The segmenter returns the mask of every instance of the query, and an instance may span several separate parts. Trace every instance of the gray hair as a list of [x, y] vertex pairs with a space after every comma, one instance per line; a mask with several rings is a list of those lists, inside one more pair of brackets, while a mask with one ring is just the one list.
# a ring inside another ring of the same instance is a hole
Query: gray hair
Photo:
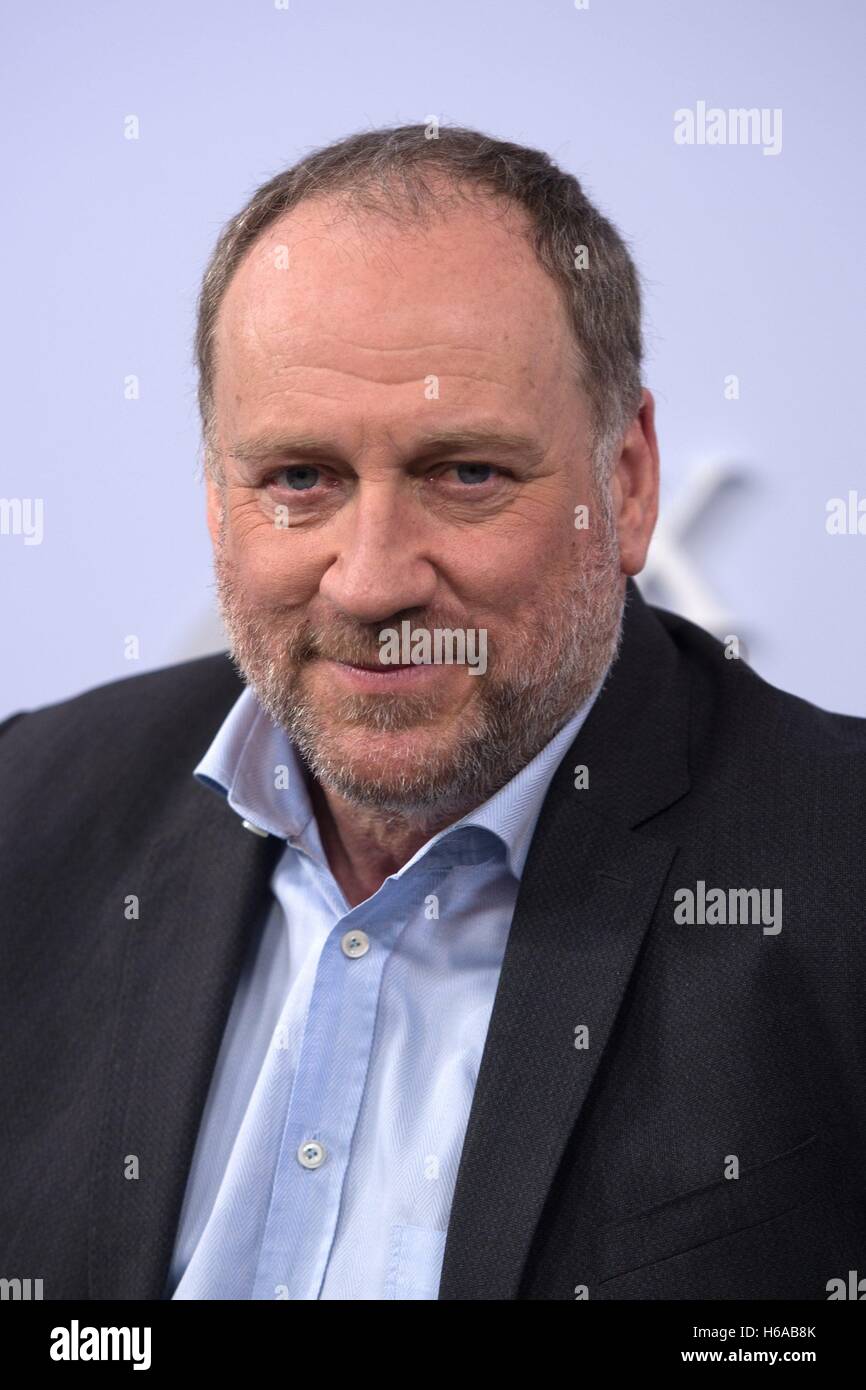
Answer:
[[[306, 198], [334, 196], [346, 207], [405, 221], [407, 215], [418, 222], [443, 205], [442, 195], [424, 181], [424, 171], [446, 176], [456, 196], [487, 194], [519, 206], [529, 215], [537, 260], [561, 289], [574, 337], [573, 367], [590, 403], [591, 447], [597, 482], [604, 479], [618, 444], [640, 407], [642, 358], [641, 293], [638, 273], [622, 236], [588, 199], [576, 177], [562, 171], [546, 153], [456, 126], [428, 127], [418, 124], [382, 128], [358, 133], [315, 150], [259, 187], [241, 211], [224, 227], [207, 267], [199, 296], [195, 347], [206, 469], [213, 476], [222, 476], [215, 466], [216, 442], [214, 408], [215, 334], [220, 305], [233, 275], [248, 250], [267, 227]], [[579, 248], [585, 248], [585, 267], [577, 268]]]

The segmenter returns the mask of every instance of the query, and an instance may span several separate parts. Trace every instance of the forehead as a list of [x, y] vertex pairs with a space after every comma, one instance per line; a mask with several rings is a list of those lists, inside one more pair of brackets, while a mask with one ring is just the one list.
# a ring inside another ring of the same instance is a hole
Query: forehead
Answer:
[[510, 389], [530, 383], [548, 391], [571, 357], [571, 333], [559, 288], [538, 262], [526, 235], [526, 214], [495, 199], [474, 197], [471, 202], [455, 201], [423, 222], [408, 219], [398, 225], [371, 212], [352, 213], [330, 199], [307, 200], [271, 225], [248, 252], [229, 285], [221, 306], [216, 333], [217, 389], [221, 376], [273, 389], [278, 378], [301, 375], [309, 385], [312, 372], [330, 372], [349, 391], [352, 376], [362, 383], [396, 384], [442, 371], [453, 376], [499, 381]]

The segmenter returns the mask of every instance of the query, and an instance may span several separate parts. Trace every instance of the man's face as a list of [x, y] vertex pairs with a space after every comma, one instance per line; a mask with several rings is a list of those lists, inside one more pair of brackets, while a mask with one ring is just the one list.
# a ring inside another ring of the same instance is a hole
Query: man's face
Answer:
[[[596, 497], [589, 453], [589, 409], [574, 380], [568, 326], [558, 293], [501, 204], [458, 205], [427, 227], [344, 217], [330, 201], [304, 203], [270, 228], [242, 262], [224, 297], [217, 327], [215, 409], [224, 485], [207, 484], [219, 599], [234, 658], [273, 719], [290, 733], [317, 779], [350, 801], [398, 814], [441, 814], [479, 803], [536, 753], [601, 679], [616, 649], [624, 588], [612, 499]], [[426, 664], [363, 670], [380, 662], [380, 632], [406, 621], [416, 630], [486, 630], [487, 672], [475, 675], [468, 664]], [[588, 507], [589, 527], [575, 526], [576, 507]]]

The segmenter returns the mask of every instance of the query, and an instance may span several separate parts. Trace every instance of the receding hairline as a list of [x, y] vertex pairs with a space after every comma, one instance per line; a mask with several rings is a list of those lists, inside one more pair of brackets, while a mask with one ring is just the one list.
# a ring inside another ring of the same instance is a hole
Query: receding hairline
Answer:
[[222, 289], [212, 318], [212, 375], [216, 374], [216, 335], [223, 305], [234, 283], [263, 243], [278, 241], [280, 230], [306, 211], [324, 213], [331, 208], [334, 216], [322, 218], [326, 226], [339, 225], [349, 221], [365, 232], [371, 228], [392, 229], [394, 239], [407, 230], [448, 224], [455, 210], [476, 211], [488, 222], [510, 222], [507, 231], [517, 244], [529, 251], [531, 260], [554, 290], [568, 328], [567, 306], [562, 291], [539, 260], [533, 245], [532, 217], [513, 197], [453, 177], [443, 170], [441, 180], [450, 187], [460, 186], [458, 206], [451, 198], [443, 201], [434, 187], [421, 205], [414, 205], [399, 180], [395, 180], [394, 201], [389, 199], [375, 183], [380, 198], [373, 204], [366, 201], [364, 185], [343, 189], [328, 189], [305, 194], [291, 207], [282, 211], [260, 228], [238, 259]]
[[[281, 212], [260, 229], [239, 258], [222, 289], [213, 317], [210, 351], [211, 390], [214, 403], [218, 361], [218, 332], [224, 304], [235, 282], [258, 248], [271, 237], [279, 237], [279, 228], [305, 209], [322, 210], [334, 208], [334, 216], [326, 221], [328, 225], [352, 221], [360, 228], [390, 224], [396, 237], [407, 228], [446, 224], [456, 207], [450, 196], [444, 205], [437, 189], [426, 184], [425, 202], [418, 208], [399, 179], [393, 178], [396, 198], [392, 201], [381, 191], [381, 180], [368, 179], [382, 198], [371, 204], [366, 200], [364, 183], [346, 188], [328, 189], [305, 194], [291, 207]], [[578, 378], [577, 384], [584, 390], [582, 354], [570, 326], [564, 294], [538, 258], [532, 243], [532, 220], [530, 214], [513, 198], [501, 192], [453, 176], [443, 169], [440, 181], [454, 191], [463, 209], [497, 214], [485, 219], [498, 222], [510, 216], [513, 225], [509, 229], [519, 244], [529, 251], [529, 260], [550, 286], [562, 316], [560, 326], [564, 331], [564, 340], [571, 368]], [[221, 454], [212, 440], [210, 447], [215, 457]], [[241, 454], [247, 454], [246, 441], [241, 441]], [[419, 180], [423, 171], [413, 170]]]
[[[223, 229], [207, 266], [199, 295], [195, 348], [207, 468], [213, 431], [214, 332], [224, 298], [239, 267], [275, 224], [305, 203], [327, 201], [335, 217], [373, 212], [390, 224], [425, 223], [468, 200], [494, 218], [519, 217], [515, 231], [526, 231], [538, 263], [553, 283], [565, 305], [569, 327], [568, 352], [578, 383], [590, 396], [593, 435], [598, 458], [613, 457], [611, 450], [640, 405], [643, 350], [640, 276], [622, 234], [587, 195], [576, 175], [559, 167], [548, 153], [470, 129], [442, 124], [434, 133], [417, 123], [359, 131], [315, 149], [262, 184]], [[579, 264], [576, 255], [588, 252], [589, 260]]]

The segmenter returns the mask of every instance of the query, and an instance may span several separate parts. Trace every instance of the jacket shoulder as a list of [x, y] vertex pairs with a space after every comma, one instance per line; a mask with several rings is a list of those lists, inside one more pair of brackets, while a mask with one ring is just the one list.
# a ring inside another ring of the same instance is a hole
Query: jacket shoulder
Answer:
[[44, 806], [50, 788], [65, 788], [64, 802], [73, 800], [78, 789], [87, 786], [92, 794], [95, 784], [105, 775], [122, 784], [124, 773], [134, 766], [142, 780], [164, 774], [177, 765], [186, 769], [202, 755], [244, 687], [227, 651], [102, 684], [69, 698], [34, 709], [15, 712], [0, 725], [0, 783], [8, 790], [2, 801], [21, 809], [21, 797], [26, 803], [28, 787]]
[[242, 682], [227, 651], [102, 683], [73, 696], [29, 710], [18, 710], [0, 723], [0, 735], [5, 733], [20, 720], [38, 720], [43, 729], [81, 718], [86, 719], [130, 711], [138, 707], [143, 711], [176, 713], [178, 700], [195, 704], [219, 703], [241, 693]]
[[760, 744], [769, 756], [784, 748], [792, 757], [799, 751], [813, 760], [825, 755], [866, 753], [866, 718], [827, 710], [764, 679], [744, 660], [732, 656], [727, 645], [694, 623], [668, 610], [655, 607], [651, 610], [664, 627], [690, 671], [693, 686], [692, 713], [699, 727], [712, 717], [712, 726], [726, 725], [730, 734], [738, 730], [751, 746], [751, 753], [760, 760]]

